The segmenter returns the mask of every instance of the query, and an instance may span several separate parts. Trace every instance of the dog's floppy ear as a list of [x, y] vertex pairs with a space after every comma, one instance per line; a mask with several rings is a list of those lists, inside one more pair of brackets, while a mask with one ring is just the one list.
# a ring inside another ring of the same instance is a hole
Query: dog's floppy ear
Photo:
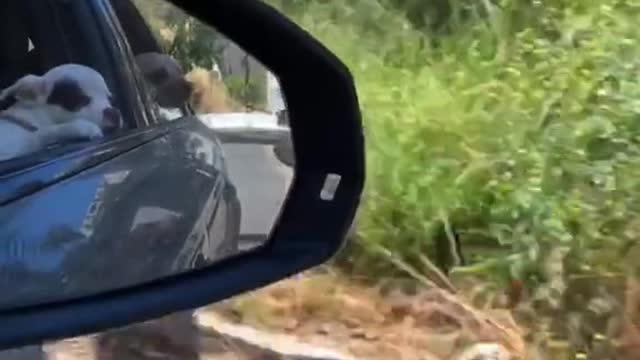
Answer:
[[155, 99], [161, 107], [170, 108], [178, 108], [185, 104], [191, 97], [194, 87], [192, 83], [182, 77], [169, 80], [157, 88], [156, 99]]
[[178, 62], [172, 57], [168, 55], [159, 53], [143, 53], [136, 56], [136, 63], [143, 74], [146, 80], [156, 91], [156, 100], [161, 107], [172, 108], [180, 107], [190, 99], [193, 90], [193, 86], [189, 81], [185, 79], [183, 71]]
[[34, 102], [43, 98], [46, 94], [46, 85], [44, 80], [40, 76], [32, 75], [26, 75], [15, 82], [14, 84], [0, 92], [0, 101], [13, 96], [17, 101]]

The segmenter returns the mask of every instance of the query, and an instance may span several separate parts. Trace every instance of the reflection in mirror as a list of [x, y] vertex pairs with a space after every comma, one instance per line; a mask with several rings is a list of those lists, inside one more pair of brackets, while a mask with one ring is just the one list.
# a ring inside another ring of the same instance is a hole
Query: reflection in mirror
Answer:
[[[226, 165], [226, 174], [236, 190], [236, 199], [227, 203], [220, 212], [225, 212], [226, 220], [215, 219], [218, 223], [239, 221], [238, 236], [229, 235], [225, 238], [238, 238], [218, 244], [215, 239], [220, 234], [212, 234], [207, 245], [213, 253], [218, 245], [226, 249], [221, 254], [236, 250], [246, 250], [261, 245], [267, 240], [280, 212], [293, 176], [294, 157], [285, 102], [276, 76], [247, 52], [210, 26], [190, 16], [164, 0], [133, 0], [164, 52], [160, 54], [147, 52], [136, 54], [136, 62], [150, 88], [159, 111], [169, 120], [181, 118], [184, 111], [194, 113], [200, 121], [214, 133], [222, 148], [222, 160]], [[193, 135], [190, 141], [193, 153], [204, 162], [212, 162], [216, 155], [216, 148], [207, 144], [207, 136]], [[213, 254], [209, 258], [205, 257], [203, 264], [217, 259], [219, 254]], [[188, 109], [180, 110], [186, 102]]]
[[[136, 285], [205, 266], [264, 244], [276, 223], [292, 180], [294, 159], [285, 102], [276, 75], [225, 36], [163, 0], [113, 0], [86, 3], [98, 9], [84, 16], [104, 17], [104, 21], [120, 22], [98, 38], [68, 42], [80, 54], [91, 53], [87, 49], [100, 46], [102, 39], [122, 37], [131, 52], [105, 46], [118, 61], [113, 63], [95, 59], [69, 59], [69, 63], [81, 63], [85, 65], [54, 68], [23, 68], [11, 74], [2, 74], [0, 96], [9, 94], [2, 106], [17, 106], [21, 110], [0, 123], [4, 135], [17, 132], [0, 144], [0, 156], [28, 155], [28, 151], [17, 147], [23, 139], [45, 135], [49, 138], [83, 140], [74, 143], [82, 152], [47, 154], [42, 165], [33, 168], [13, 164], [13, 173], [0, 182], [0, 237], [4, 244], [0, 251], [0, 288], [13, 290], [0, 297], [0, 310], [75, 298]], [[54, 131], [20, 125], [20, 118], [35, 106], [39, 117], [57, 123]], [[74, 133], [64, 134], [60, 128], [63, 120], [69, 122]], [[159, 134], [154, 140], [137, 138], [148, 132]], [[77, 11], [61, 12], [72, 21]], [[79, 2], [59, 2], [70, 9]], [[83, 21], [89, 27], [101, 23]], [[108, 137], [107, 129], [119, 129]], [[36, 41], [29, 50], [42, 46]], [[144, 126], [146, 132], [132, 131]]]

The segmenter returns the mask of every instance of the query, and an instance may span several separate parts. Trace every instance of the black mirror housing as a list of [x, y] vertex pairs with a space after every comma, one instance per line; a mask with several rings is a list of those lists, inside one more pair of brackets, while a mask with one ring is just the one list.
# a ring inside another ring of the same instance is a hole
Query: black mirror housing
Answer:
[[277, 75], [287, 102], [287, 117], [293, 139], [295, 176], [284, 207], [267, 244], [259, 249], [226, 259], [208, 267], [133, 287], [65, 301], [21, 308], [0, 312], [0, 348], [7, 348], [91, 333], [155, 318], [171, 313], [206, 305], [277, 281], [325, 262], [341, 248], [359, 203], [365, 176], [364, 140], [356, 91], [351, 74], [344, 64], [314, 38], [268, 5], [256, 0], [234, 0], [186, 1], [170, 0], [192, 15], [212, 25], [256, 58]]

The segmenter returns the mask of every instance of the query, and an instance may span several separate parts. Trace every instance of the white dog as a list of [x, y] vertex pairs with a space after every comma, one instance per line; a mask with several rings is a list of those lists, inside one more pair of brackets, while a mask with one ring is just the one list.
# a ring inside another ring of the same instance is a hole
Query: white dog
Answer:
[[53, 144], [74, 140], [91, 140], [103, 137], [103, 132], [118, 127], [121, 121], [119, 111], [113, 107], [110, 100], [111, 94], [103, 77], [95, 70], [79, 64], [65, 64], [51, 69], [42, 76], [26, 75], [0, 93], [0, 104], [10, 103], [9, 107], [0, 112], [0, 161], [26, 155], [44, 149]]

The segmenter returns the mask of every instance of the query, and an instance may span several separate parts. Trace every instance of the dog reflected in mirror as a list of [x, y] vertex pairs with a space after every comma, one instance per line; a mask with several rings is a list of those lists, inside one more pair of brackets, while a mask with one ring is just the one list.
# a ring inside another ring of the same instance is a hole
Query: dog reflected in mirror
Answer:
[[153, 93], [153, 97], [159, 106], [165, 108], [180, 108], [186, 104], [190, 98], [193, 88], [191, 83], [185, 79], [183, 70], [176, 60], [169, 55], [158, 53], [150, 52], [138, 54], [135, 58], [136, 64], [146, 81], [150, 86]]
[[137, 66], [152, 89], [154, 101], [161, 107], [166, 109], [179, 108], [187, 104], [197, 113], [221, 113], [246, 111], [245, 107], [234, 101], [224, 83], [219, 69], [216, 64], [213, 70], [209, 70], [195, 66], [186, 74], [178, 62], [171, 56], [164, 54], [150, 52], [152, 53], [142, 53], [136, 56]]
[[42, 76], [32, 75], [23, 76], [12, 85], [0, 92], [0, 156], [0, 161], [23, 156], [45, 149], [50, 145], [72, 141], [97, 139], [103, 137], [105, 133], [120, 127], [121, 123], [120, 113], [111, 103], [112, 95], [102, 75], [90, 67], [77, 64], [64, 64], [51, 69]]

